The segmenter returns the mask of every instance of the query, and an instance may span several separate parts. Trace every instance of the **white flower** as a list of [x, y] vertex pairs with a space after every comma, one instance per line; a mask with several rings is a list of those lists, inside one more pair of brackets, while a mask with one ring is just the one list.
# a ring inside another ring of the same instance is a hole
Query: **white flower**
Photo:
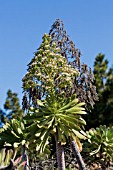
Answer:
[[52, 56], [56, 55], [52, 52], [50, 52], [50, 55]]
[[72, 78], [68, 77], [67, 76], [66, 81], [70, 81], [71, 79]]
[[50, 46], [51, 45], [46, 45], [44, 46], [48, 48]]
[[[38, 57], [41, 57], [43, 55], [39, 54], [38, 53]], [[37, 56], [36, 57], [37, 59]]]
[[47, 49], [46, 51], [45, 49], [45, 52], [49, 52], [51, 51]]

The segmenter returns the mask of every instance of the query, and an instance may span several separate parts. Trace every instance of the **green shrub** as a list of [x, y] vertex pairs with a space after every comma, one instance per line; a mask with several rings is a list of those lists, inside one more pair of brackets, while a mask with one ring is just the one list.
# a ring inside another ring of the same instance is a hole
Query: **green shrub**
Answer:
[[1, 149], [0, 152], [0, 170], [4, 170], [7, 169], [8, 170], [9, 169], [14, 170], [18, 169], [19, 170], [23, 170], [24, 166], [26, 162], [22, 162], [22, 157], [21, 156], [19, 157], [18, 158], [16, 152], [12, 152], [14, 151], [10, 149], [11, 150]]
[[87, 132], [88, 140], [84, 143], [83, 148], [83, 156], [85, 153], [85, 156], [86, 160], [90, 163], [97, 161], [103, 165], [108, 166], [110, 165], [110, 162], [113, 162], [113, 127], [107, 127], [104, 125], [100, 125], [98, 128], [94, 129], [93, 128], [88, 131]]

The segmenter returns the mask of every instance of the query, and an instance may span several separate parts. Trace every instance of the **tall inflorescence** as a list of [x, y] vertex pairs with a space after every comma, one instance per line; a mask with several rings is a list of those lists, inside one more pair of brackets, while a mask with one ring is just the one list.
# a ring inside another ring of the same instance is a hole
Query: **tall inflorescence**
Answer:
[[[75, 76], [79, 76], [79, 72], [78, 70], [73, 68], [70, 64], [67, 64], [66, 58], [61, 55], [60, 52], [60, 48], [56, 47], [56, 43], [55, 42], [51, 44], [52, 39], [50, 35], [46, 34], [44, 34], [43, 39], [43, 41], [36, 53], [34, 57], [28, 65], [28, 71], [26, 75], [24, 76], [23, 81], [23, 87], [29, 99], [24, 100], [23, 103], [24, 108], [31, 106], [33, 104], [35, 107], [37, 104], [37, 99], [41, 99], [42, 100], [48, 96], [52, 95], [56, 97], [57, 99], [63, 97], [67, 97], [69, 92], [72, 90], [75, 77]], [[25, 95], [24, 98], [26, 97]]]
[[[49, 32], [49, 36], [45, 35], [43, 38], [43, 42], [35, 54], [34, 58], [32, 60], [28, 65], [28, 72], [23, 79], [23, 87], [24, 91], [23, 104], [23, 109], [25, 109], [32, 105], [36, 106], [36, 100], [39, 99], [43, 100], [46, 95], [47, 95], [48, 91], [54, 89], [55, 93], [60, 94], [64, 92], [65, 92], [66, 97], [70, 97], [74, 94], [76, 94], [80, 101], [81, 102], [85, 102], [87, 107], [88, 108], [94, 105], [95, 101], [99, 99], [96, 92], [96, 88], [93, 84], [94, 78], [91, 68], [90, 68], [85, 64], [81, 64], [80, 60], [81, 54], [80, 50], [78, 50], [75, 46], [73, 42], [66, 33], [63, 22], [59, 19], [57, 19], [53, 24]], [[65, 69], [69, 70], [67, 68], [71, 68], [76, 74], [71, 77], [71, 75], [70, 71], [67, 71], [66, 75], [65, 73]], [[50, 87], [55, 87], [53, 86], [57, 87], [55, 89]], [[68, 79], [63, 80], [64, 77]], [[60, 73], [59, 73], [58, 69], [60, 69]], [[69, 80], [71, 79], [70, 78], [74, 80], [70, 81]], [[70, 87], [70, 82], [71, 82], [71, 86]], [[62, 78], [60, 78], [61, 76], [62, 74]], [[55, 84], [52, 83], [54, 82]], [[46, 82], [46, 87], [45, 85]]]

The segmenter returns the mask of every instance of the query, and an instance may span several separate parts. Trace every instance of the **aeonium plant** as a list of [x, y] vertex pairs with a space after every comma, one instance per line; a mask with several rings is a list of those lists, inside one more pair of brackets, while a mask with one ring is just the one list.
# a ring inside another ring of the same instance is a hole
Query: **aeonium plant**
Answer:
[[86, 156], [87, 154], [87, 161], [90, 163], [92, 163], [97, 161], [102, 164], [100, 165], [110, 166], [111, 162], [113, 162], [113, 127], [106, 127], [106, 125], [100, 125], [100, 126], [96, 128], [97, 129], [92, 128], [88, 131], [85, 133], [87, 133], [88, 141], [85, 142], [83, 146], [84, 150], [83, 148], [83, 152]]
[[86, 114], [83, 107], [84, 103], [79, 103], [79, 101], [76, 97], [72, 100], [69, 96], [69, 92], [73, 90], [73, 82], [75, 81], [75, 77], [79, 75], [79, 72], [75, 69], [69, 64], [67, 63], [66, 58], [61, 55], [59, 50], [54, 42], [51, 46], [51, 38], [48, 34], [44, 34], [42, 43], [38, 50], [35, 54], [35, 56], [29, 64], [28, 66], [28, 70], [27, 74], [23, 77], [23, 85], [24, 91], [28, 94], [29, 98], [29, 103], [27, 103], [24, 97], [23, 105], [25, 109], [27, 104], [29, 110], [33, 105], [34, 114], [27, 116], [27, 120], [34, 118], [34, 127], [38, 126], [37, 127], [37, 132], [35, 136], [39, 138], [39, 143], [37, 149], [43, 151], [47, 143], [48, 136], [53, 132], [56, 141], [57, 159], [59, 168], [61, 166], [63, 170], [65, 169], [64, 162], [64, 151], [62, 145], [67, 137], [71, 137], [72, 141], [74, 136], [84, 136], [81, 132], [82, 125], [83, 127], [86, 122], [82, 119], [81, 114]]

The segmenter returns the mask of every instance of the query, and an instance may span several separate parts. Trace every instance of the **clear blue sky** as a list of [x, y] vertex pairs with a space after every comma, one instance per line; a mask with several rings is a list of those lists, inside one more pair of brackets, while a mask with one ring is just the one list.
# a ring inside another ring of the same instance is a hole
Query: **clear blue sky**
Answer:
[[39, 46], [41, 42], [41, 38], [44, 33], [48, 33], [49, 30], [56, 18], [60, 18], [64, 22], [67, 32], [71, 39], [75, 42], [76, 46], [82, 51], [82, 61], [86, 63], [92, 67], [93, 65], [95, 56], [100, 52], [105, 54], [109, 61], [111, 66], [113, 63], [113, 0], [55, 0], [0, 0], [0, 105], [1, 109], [5, 99], [7, 90], [10, 89], [15, 92], [19, 94], [20, 102], [22, 97], [22, 85], [21, 80], [26, 72], [27, 66], [33, 56], [33, 54]]

